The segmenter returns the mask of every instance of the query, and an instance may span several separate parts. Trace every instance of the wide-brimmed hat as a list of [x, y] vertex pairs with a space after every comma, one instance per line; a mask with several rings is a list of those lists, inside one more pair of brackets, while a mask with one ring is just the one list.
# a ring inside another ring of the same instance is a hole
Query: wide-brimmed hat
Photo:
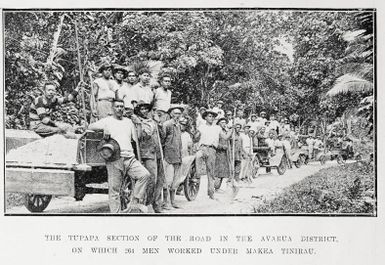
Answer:
[[207, 109], [202, 115], [202, 118], [205, 119], [208, 114], [212, 114], [214, 117], [214, 119], [217, 115], [218, 117], [218, 113], [211, 109]]
[[171, 106], [168, 111], [168, 113], [171, 113], [174, 109], [178, 109], [181, 110], [182, 113], [184, 111], [184, 107], [180, 105], [176, 104], [174, 104], [172, 105]]
[[251, 125], [249, 124], [245, 124], [243, 127], [244, 130], [246, 127], [251, 128]]
[[137, 115], [139, 114], [140, 110], [141, 107], [145, 107], [148, 108], [149, 111], [151, 111], [153, 106], [149, 103], [147, 103], [142, 100], [140, 100], [137, 104], [134, 109], [134, 113]]
[[120, 147], [117, 141], [111, 138], [107, 140], [103, 139], [100, 141], [97, 147], [97, 150], [102, 158], [106, 161], [108, 161], [110, 162], [118, 160], [120, 157]]
[[252, 117], [257, 117], [257, 114], [253, 113], [249, 116]]
[[109, 63], [103, 63], [99, 66], [98, 71], [98, 72], [102, 73], [105, 69], [109, 69], [107, 68], [113, 69], [113, 66]]
[[228, 120], [226, 118], [222, 117], [218, 119], [217, 124], [217, 125], [222, 121], [226, 121], [226, 125], [228, 122]]
[[116, 72], [121, 71], [123, 72], [123, 79], [124, 79], [128, 76], [128, 72], [126, 67], [119, 65], [116, 64], [112, 66], [112, 69], [114, 76]]
[[219, 100], [215, 103], [218, 104], [222, 104], [223, 106], [224, 102], [222, 100]]
[[261, 111], [260, 114], [260, 115], [265, 114], [266, 116], [266, 112], [265, 111]]

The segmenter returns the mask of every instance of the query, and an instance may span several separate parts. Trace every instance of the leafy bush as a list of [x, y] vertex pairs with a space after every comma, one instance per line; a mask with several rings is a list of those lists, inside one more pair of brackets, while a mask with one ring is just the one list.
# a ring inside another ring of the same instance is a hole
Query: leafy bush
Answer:
[[375, 203], [376, 199], [375, 194], [375, 189], [374, 168], [373, 164], [364, 162], [356, 162], [356, 163], [324, 169], [313, 175], [287, 188], [276, 198], [272, 200], [263, 202], [262, 204], [255, 206], [254, 211], [257, 213], [358, 213], [366, 213], [374, 216], [376, 212]]

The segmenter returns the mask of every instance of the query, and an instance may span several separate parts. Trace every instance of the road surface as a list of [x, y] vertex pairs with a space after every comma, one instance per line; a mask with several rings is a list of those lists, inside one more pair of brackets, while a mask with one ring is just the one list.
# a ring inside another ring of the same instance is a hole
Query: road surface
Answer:
[[[253, 183], [239, 183], [240, 190], [234, 199], [232, 197], [232, 189], [223, 181], [221, 188], [216, 194], [216, 200], [209, 199], [207, 195], [207, 177], [202, 175], [200, 189], [197, 198], [189, 203], [183, 195], [176, 196], [176, 203], [182, 208], [163, 211], [166, 214], [246, 214], [253, 213], [253, 206], [265, 199], [272, 199], [285, 188], [319, 171], [320, 169], [332, 166], [338, 164], [334, 161], [330, 161], [323, 165], [318, 162], [310, 163], [300, 168], [288, 169], [284, 175], [278, 175], [277, 171], [272, 169], [272, 173], [266, 174], [264, 169], [261, 169], [261, 174], [253, 180]], [[104, 194], [89, 194], [81, 201], [75, 201], [75, 199], [70, 197], [59, 197], [53, 198], [44, 213], [54, 214], [57, 213], [63, 214], [94, 213], [109, 213], [108, 202], [108, 197]], [[18, 206], [5, 210], [9, 214], [27, 214], [30, 212], [23, 206]]]

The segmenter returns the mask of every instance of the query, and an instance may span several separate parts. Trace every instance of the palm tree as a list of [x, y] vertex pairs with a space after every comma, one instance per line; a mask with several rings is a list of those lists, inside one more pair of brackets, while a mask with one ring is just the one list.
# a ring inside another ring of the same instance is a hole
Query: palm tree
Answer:
[[328, 91], [326, 95], [332, 97], [337, 96], [342, 94], [355, 93], [363, 97], [357, 110], [357, 114], [366, 118], [371, 132], [373, 129], [373, 105], [374, 101], [373, 66], [373, 18], [374, 14], [371, 12], [361, 12], [354, 15], [358, 26], [356, 30], [344, 33], [344, 39], [349, 42], [345, 57], [341, 59], [341, 67], [339, 71], [342, 75], [336, 79], [334, 86]]

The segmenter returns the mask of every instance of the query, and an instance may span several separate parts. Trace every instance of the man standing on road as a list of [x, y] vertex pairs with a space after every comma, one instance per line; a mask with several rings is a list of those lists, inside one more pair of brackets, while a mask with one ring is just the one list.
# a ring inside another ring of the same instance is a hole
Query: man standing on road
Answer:
[[137, 115], [137, 125], [140, 150], [140, 157], [145, 168], [150, 172], [151, 176], [148, 187], [148, 204], [152, 204], [155, 213], [161, 213], [161, 195], [164, 182], [164, 176], [162, 173], [162, 163], [160, 153], [160, 149], [158, 135], [157, 123], [151, 118], [149, 116], [151, 109], [151, 105], [140, 101], [134, 110]]
[[220, 131], [218, 145], [216, 150], [216, 154], [215, 171], [216, 178], [227, 178], [230, 183], [232, 178], [230, 164], [231, 164], [230, 160], [230, 145], [229, 140], [231, 136], [232, 132], [232, 130], [227, 131], [227, 119], [223, 117], [217, 121], [217, 125], [221, 128], [221, 133]]
[[169, 110], [170, 116], [171, 114], [171, 119], [163, 123], [162, 128], [162, 137], [164, 156], [165, 175], [166, 183], [163, 192], [165, 204], [165, 209], [169, 208], [168, 193], [170, 196], [171, 206], [175, 208], [179, 208], [175, 202], [176, 189], [179, 188], [176, 186], [180, 174], [182, 159], [182, 155], [181, 153], [182, 149], [181, 130], [179, 122], [179, 119], [184, 109], [180, 106], [172, 106]]
[[210, 199], [215, 199], [214, 194], [215, 190], [214, 183], [215, 180], [216, 150], [218, 147], [221, 131], [222, 133], [222, 128], [214, 124], [214, 120], [217, 115], [215, 111], [211, 110], [207, 110], [203, 113], [202, 118], [207, 122], [201, 125], [198, 129], [198, 131], [194, 138], [197, 140], [199, 139], [199, 151], [197, 156], [202, 158], [205, 163], [208, 181], [208, 195]]
[[169, 75], [163, 75], [162, 78], [161, 82], [161, 86], [156, 89], [154, 93], [155, 94], [154, 99], [154, 109], [156, 113], [159, 118], [160, 123], [163, 123], [170, 118], [167, 112], [170, 109], [171, 105], [171, 99], [172, 93], [170, 89], [171, 85], [171, 76]]
[[99, 71], [102, 75], [102, 77], [95, 79], [92, 88], [92, 92], [96, 100], [96, 110], [93, 110], [93, 115], [100, 119], [113, 115], [114, 112], [113, 107], [113, 101], [116, 95], [115, 94], [117, 88], [114, 83], [110, 78], [111, 78], [112, 65], [108, 64], [103, 64], [99, 69]]
[[120, 190], [124, 178], [129, 177], [136, 180], [133, 192], [132, 203], [133, 205], [139, 203], [143, 204], [146, 197], [147, 184], [151, 175], [135, 157], [133, 148], [131, 144], [132, 141], [138, 141], [134, 125], [130, 119], [123, 117], [124, 103], [122, 100], [117, 100], [113, 102], [114, 111], [114, 115], [100, 120], [89, 125], [88, 129], [93, 131], [102, 130], [119, 144], [120, 150], [120, 158], [111, 162], [107, 160], [106, 164], [108, 175], [109, 199], [109, 205], [111, 213], [117, 213], [121, 211]]

